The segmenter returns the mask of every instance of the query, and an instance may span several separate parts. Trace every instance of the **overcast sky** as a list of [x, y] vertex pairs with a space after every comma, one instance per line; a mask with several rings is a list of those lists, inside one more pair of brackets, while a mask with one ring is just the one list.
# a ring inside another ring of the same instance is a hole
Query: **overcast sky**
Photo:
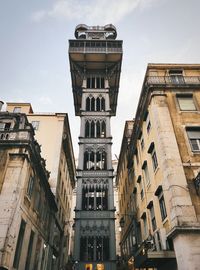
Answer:
[[78, 139], [80, 122], [79, 117], [74, 117], [74, 110], [68, 56], [68, 39], [73, 39], [75, 26], [81, 23], [92, 25], [103, 25], [112, 23], [117, 27], [118, 39], [122, 39], [124, 43], [124, 50], [117, 114], [112, 121], [113, 147], [113, 154], [119, 155], [121, 142], [125, 121], [134, 117], [147, 63], [177, 63], [200, 63], [200, 0], [41, 0], [0, 0], [0, 99], [6, 102], [10, 101], [21, 102], [31, 102], [34, 112], [67, 112], [69, 116], [75, 156], [78, 157]]

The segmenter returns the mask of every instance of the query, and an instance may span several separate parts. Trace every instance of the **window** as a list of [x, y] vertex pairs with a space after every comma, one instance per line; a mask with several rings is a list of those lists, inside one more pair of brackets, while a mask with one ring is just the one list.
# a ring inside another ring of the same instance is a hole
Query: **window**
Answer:
[[34, 130], [38, 130], [39, 128], [39, 123], [41, 122], [37, 121], [32, 121], [31, 123], [33, 127]]
[[108, 206], [108, 200], [107, 202], [108, 192], [108, 188], [103, 185], [95, 185], [91, 187], [85, 186], [84, 185], [82, 192], [82, 209], [85, 210], [90, 210], [88, 211], [95, 210], [99, 211], [103, 210], [107, 210]]
[[169, 70], [169, 74], [171, 83], [176, 84], [184, 84], [183, 70], [182, 72], [182, 70]]
[[155, 171], [158, 166], [158, 163], [156, 153], [155, 148], [154, 148], [151, 154], [153, 167], [154, 171]]
[[140, 139], [141, 148], [143, 151], [144, 147], [144, 141], [143, 134]]
[[106, 125], [105, 121], [100, 120], [94, 121], [95, 120], [89, 121], [91, 120], [86, 120], [85, 127], [85, 137], [88, 138], [102, 138], [106, 137]]
[[84, 170], [106, 170], [107, 168], [107, 155], [105, 151], [99, 151], [95, 152], [91, 151], [86, 151], [84, 154]]
[[157, 157], [155, 149], [155, 147], [154, 143], [151, 143], [149, 149], [148, 148], [148, 153], [152, 154], [151, 155], [153, 167], [154, 171], [157, 169], [158, 165]]
[[157, 228], [155, 215], [153, 203], [151, 200], [147, 207], [149, 209], [150, 213], [151, 220], [152, 226], [153, 231], [155, 231], [156, 227]]
[[200, 196], [200, 173], [198, 173], [196, 177], [194, 179], [194, 184], [196, 191], [197, 195]]
[[35, 177], [31, 176], [30, 175], [28, 184], [27, 189], [27, 196], [31, 199], [33, 191], [34, 185], [34, 178]]
[[146, 120], [145, 118], [146, 123], [147, 133], [149, 133], [151, 128], [151, 124], [150, 117], [148, 112], [146, 112], [145, 116]]
[[32, 253], [33, 242], [34, 238], [34, 232], [31, 230], [30, 238], [28, 247], [28, 251], [26, 261], [25, 270], [29, 270], [30, 269], [30, 265]]
[[180, 95], [179, 94], [175, 97], [177, 97], [177, 99], [179, 106], [180, 110], [185, 111], [195, 111], [196, 109], [196, 107], [194, 101], [193, 96], [192, 94], [188, 94]]
[[34, 210], [38, 212], [39, 212], [40, 204], [40, 193], [38, 189], [35, 193], [34, 209]]
[[142, 168], [144, 172], [146, 182], [147, 186], [150, 184], [150, 178], [148, 168], [147, 161], [144, 161]]
[[91, 96], [87, 97], [86, 102], [86, 111], [105, 111], [105, 98], [100, 95], [100, 96], [95, 99], [95, 98]]
[[148, 233], [148, 231], [147, 220], [146, 213], [144, 212], [141, 217], [141, 218], [143, 221], [143, 231], [144, 237], [145, 239]]
[[165, 204], [163, 192], [158, 196], [160, 208], [162, 221], [167, 217], [166, 207]]
[[86, 100], [86, 111], [95, 111], [95, 98], [91, 96], [89, 96]]
[[193, 152], [199, 152], [200, 150], [200, 127], [188, 127], [186, 128], [188, 137], [190, 142], [191, 148]]
[[155, 196], [157, 196], [159, 201], [159, 203], [161, 214], [162, 221], [167, 217], [167, 213], [165, 203], [164, 197], [163, 190], [161, 185], [160, 184], [155, 192]]
[[18, 269], [20, 258], [20, 256], [22, 252], [22, 247], [23, 243], [24, 235], [26, 224], [24, 220], [22, 219], [21, 221], [18, 237], [15, 253], [13, 265], [13, 267]]
[[98, 76], [94, 76], [92, 77], [88, 77], [87, 80], [87, 88], [97, 88], [101, 89], [105, 88], [105, 81], [103, 77]]
[[9, 123], [1, 122], [0, 125], [0, 131], [9, 131], [11, 126], [11, 123], [7, 122]]
[[135, 155], [137, 164], [139, 164], [139, 159], [138, 150], [136, 148]]
[[99, 96], [96, 100], [96, 111], [105, 111], [105, 99], [101, 96]]
[[102, 261], [109, 260], [109, 237], [103, 236], [84, 236], [86, 237], [81, 237], [80, 242], [80, 252], [81, 260], [86, 261]]
[[14, 107], [13, 112], [14, 113], [20, 113], [21, 111], [21, 107]]

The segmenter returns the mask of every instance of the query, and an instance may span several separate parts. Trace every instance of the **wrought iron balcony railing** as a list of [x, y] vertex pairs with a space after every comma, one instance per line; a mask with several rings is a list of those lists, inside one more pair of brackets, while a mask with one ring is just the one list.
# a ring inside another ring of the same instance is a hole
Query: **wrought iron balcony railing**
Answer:
[[176, 75], [173, 75], [169, 76], [148, 76], [146, 82], [147, 85], [157, 85], [155, 86], [164, 85], [174, 85], [179, 86], [196, 85], [200, 85], [200, 76], [186, 76]]
[[70, 53], [78, 52], [83, 53], [98, 53], [96, 52], [105, 53], [122, 53], [122, 42], [120, 41], [107, 42], [97, 41], [86, 41], [72, 40], [74, 41], [70, 41], [69, 52]]

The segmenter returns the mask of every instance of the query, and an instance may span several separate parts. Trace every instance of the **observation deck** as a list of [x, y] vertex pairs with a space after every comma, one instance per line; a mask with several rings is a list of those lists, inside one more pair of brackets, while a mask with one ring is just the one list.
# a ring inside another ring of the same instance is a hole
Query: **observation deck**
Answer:
[[72, 85], [74, 98], [75, 110], [76, 115], [80, 115], [81, 100], [83, 84], [83, 79], [93, 74], [103, 76], [108, 79], [109, 85], [109, 90], [111, 113], [115, 116], [117, 102], [119, 83], [121, 69], [122, 53], [122, 40], [114, 40], [117, 36], [116, 30], [114, 26], [109, 24], [103, 27], [98, 26], [94, 27], [90, 27], [82, 24], [77, 26], [75, 30], [75, 35], [76, 39], [69, 40], [69, 57], [72, 81]]

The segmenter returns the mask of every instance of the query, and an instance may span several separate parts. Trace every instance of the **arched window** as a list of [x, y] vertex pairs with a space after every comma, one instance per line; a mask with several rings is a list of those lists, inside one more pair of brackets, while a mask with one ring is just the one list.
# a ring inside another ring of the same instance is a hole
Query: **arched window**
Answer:
[[95, 136], [95, 122], [93, 121], [89, 121], [87, 120], [85, 124], [85, 137], [88, 138], [94, 138]]
[[86, 151], [84, 154], [84, 170], [95, 170], [95, 155], [93, 151], [89, 152], [90, 151]]
[[83, 165], [84, 169], [84, 170], [88, 170], [89, 160], [89, 152], [86, 151], [84, 154], [84, 167]]
[[101, 103], [101, 111], [105, 111], [105, 100], [102, 96]]
[[93, 184], [95, 185], [87, 185], [83, 186], [82, 191], [82, 210], [94, 210], [98, 211], [107, 210], [108, 208], [108, 187], [102, 184], [97, 184], [99, 185]]
[[96, 170], [106, 170], [107, 168], [107, 155], [105, 151], [98, 151], [96, 154]]
[[86, 121], [85, 126], [85, 137], [88, 138], [90, 137], [90, 125], [89, 121]]
[[89, 137], [94, 138], [95, 136], [95, 125], [94, 121], [91, 121], [91, 136]]
[[87, 97], [86, 102], [86, 111], [90, 111], [90, 97]]
[[96, 137], [98, 138], [102, 138], [106, 137], [106, 126], [105, 121], [99, 121], [99, 119], [96, 123]]
[[99, 96], [96, 100], [96, 111], [102, 111], [100, 110], [101, 106], [101, 99]]
[[91, 96], [90, 96], [86, 98], [86, 111], [95, 111], [95, 98]]
[[101, 124], [99, 120], [96, 122], [96, 137], [99, 138], [100, 138], [101, 130]]
[[95, 111], [95, 98], [93, 96], [91, 99], [91, 107], [90, 111]]
[[102, 126], [101, 133], [101, 137], [106, 137], [106, 125], [105, 121], [102, 121]]
[[99, 96], [96, 100], [96, 111], [105, 111], [105, 99], [101, 96]]

